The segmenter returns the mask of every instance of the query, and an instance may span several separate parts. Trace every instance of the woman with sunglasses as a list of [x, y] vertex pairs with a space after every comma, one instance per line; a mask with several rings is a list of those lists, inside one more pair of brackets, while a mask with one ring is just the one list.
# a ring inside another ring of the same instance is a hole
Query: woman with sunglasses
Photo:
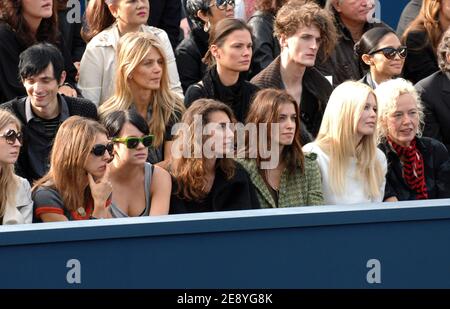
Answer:
[[368, 85], [374, 89], [381, 83], [392, 78], [399, 76], [402, 72], [403, 67], [407, 54], [407, 50], [406, 46], [402, 46], [400, 41], [394, 31], [386, 27], [376, 27], [365, 32], [359, 41], [354, 45], [354, 50], [360, 61], [364, 67], [369, 69], [368, 73], [363, 77], [360, 81]]
[[183, 92], [180, 83], [173, 51], [168, 35], [164, 30], [147, 25], [150, 7], [149, 0], [90, 0], [86, 12], [86, 22], [87, 26], [83, 31], [82, 36], [88, 43], [80, 64], [79, 86], [83, 93], [83, 96], [93, 102], [98, 106], [104, 103], [114, 92], [114, 82], [115, 70], [117, 62], [116, 53], [118, 43], [121, 37], [128, 33], [138, 32], [149, 33], [154, 35], [160, 43], [165, 54], [164, 58], [165, 66], [168, 71], [168, 75], [169, 89], [182, 96]]
[[171, 130], [173, 125], [180, 120], [181, 116], [185, 109], [182, 99], [169, 89], [167, 67], [163, 48], [152, 34], [143, 32], [125, 34], [121, 39], [118, 47], [116, 75], [114, 95], [99, 108], [100, 118], [106, 117], [109, 113], [120, 110], [136, 109], [139, 114], [147, 121], [150, 131], [155, 137], [153, 145], [149, 151], [148, 162], [155, 163], [166, 160], [170, 157], [170, 146], [172, 142]]
[[189, 86], [198, 82], [202, 79], [206, 71], [206, 66], [202, 61], [208, 49], [209, 30], [213, 27], [221, 20], [225, 18], [233, 18], [234, 14], [235, 0], [187, 0], [186, 5], [186, 13], [189, 20], [193, 24], [189, 37], [185, 38], [177, 47], [175, 53], [177, 66], [183, 90], [185, 93]]
[[444, 145], [435, 139], [421, 136], [421, 127], [424, 117], [423, 108], [416, 90], [410, 82], [403, 79], [394, 79], [381, 84], [375, 91], [379, 104], [379, 148], [385, 152], [388, 162], [388, 170], [386, 178], [386, 187], [384, 195], [384, 201], [394, 201], [443, 198], [450, 198], [450, 166], [449, 155]]
[[173, 146], [174, 154], [170, 161], [159, 163], [172, 175], [173, 186], [170, 204], [170, 213], [187, 213], [234, 210], [261, 208], [254, 188], [248, 175], [242, 166], [228, 156], [234, 152], [234, 137], [233, 126], [235, 119], [231, 109], [223, 103], [209, 99], [199, 99], [190, 106], [184, 115]]
[[109, 164], [112, 159], [114, 145], [108, 139], [106, 129], [96, 121], [78, 116], [72, 116], [62, 123], [56, 135], [52, 150], [50, 161], [50, 170], [45, 176], [36, 182], [32, 190], [35, 207], [34, 212], [35, 216], [34, 220], [38, 222], [65, 221], [105, 218], [111, 217], [110, 210], [112, 186], [109, 177]]
[[14, 174], [14, 164], [17, 160], [22, 142], [22, 134], [20, 131], [20, 121], [12, 114], [5, 110], [0, 110], [0, 225], [14, 224], [31, 223], [32, 221], [33, 203], [31, 197], [30, 185], [27, 180]]
[[208, 70], [202, 80], [198, 83], [190, 86], [185, 95], [185, 105], [189, 106], [196, 100], [200, 98], [206, 98], [218, 100], [226, 104], [232, 109], [234, 114], [239, 122], [243, 122], [247, 114], [250, 103], [254, 95], [259, 88], [246, 80], [246, 73], [249, 69], [252, 56], [252, 44], [251, 29], [244, 21], [231, 18], [220, 20], [212, 30], [209, 41], [209, 48], [204, 59], [209, 66]]
[[114, 144], [114, 158], [111, 164], [111, 169], [110, 178], [113, 188], [114, 193], [110, 211], [113, 217], [130, 217], [154, 215], [166, 215], [169, 211], [171, 188], [171, 180], [170, 176], [164, 169], [146, 162], [148, 154], [148, 150], [152, 145], [154, 136], [149, 134], [149, 128], [145, 120], [134, 110], [129, 110], [125, 111], [116, 111], [109, 114], [102, 120]]

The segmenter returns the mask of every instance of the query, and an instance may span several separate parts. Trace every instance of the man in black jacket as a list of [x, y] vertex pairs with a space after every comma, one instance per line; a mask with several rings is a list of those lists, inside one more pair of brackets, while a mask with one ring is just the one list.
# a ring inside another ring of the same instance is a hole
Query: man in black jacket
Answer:
[[66, 75], [64, 68], [64, 60], [59, 50], [53, 45], [46, 43], [41, 43], [28, 48], [20, 54], [19, 73], [28, 96], [21, 98], [16, 98], [0, 106], [11, 111], [21, 122], [24, 140], [16, 166], [16, 173], [32, 182], [42, 177], [49, 170], [49, 156], [57, 130], [64, 120], [73, 115], [77, 115], [97, 119], [97, 111], [95, 105], [87, 100], [58, 94], [58, 88], [63, 85]]
[[182, 12], [182, 5], [180, 0], [150, 0], [150, 13], [148, 23], [150, 25], [162, 29], [166, 31], [169, 37], [173, 50], [175, 50], [177, 46], [180, 41], [180, 24]]

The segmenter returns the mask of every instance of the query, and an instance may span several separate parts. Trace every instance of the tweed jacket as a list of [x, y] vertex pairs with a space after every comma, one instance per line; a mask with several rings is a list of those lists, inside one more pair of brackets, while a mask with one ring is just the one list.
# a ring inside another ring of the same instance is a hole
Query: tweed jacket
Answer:
[[[316, 160], [317, 156], [315, 153], [305, 154], [305, 171], [303, 175], [298, 167], [293, 174], [289, 174], [286, 168], [281, 175], [278, 206], [279, 208], [301, 206], [323, 205], [323, 196], [320, 170]], [[247, 171], [253, 184], [256, 189], [261, 208], [277, 208], [276, 203], [271, 194], [260, 172], [255, 159], [236, 159]]]

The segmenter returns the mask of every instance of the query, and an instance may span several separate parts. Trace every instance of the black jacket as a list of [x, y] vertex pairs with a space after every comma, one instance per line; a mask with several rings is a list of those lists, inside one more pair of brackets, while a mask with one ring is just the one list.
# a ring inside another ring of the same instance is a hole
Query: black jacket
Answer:
[[427, 35], [425, 31], [416, 31], [412, 32], [409, 32], [406, 38], [406, 45], [408, 48], [408, 55], [405, 60], [403, 72], [404, 78], [410, 80], [413, 84], [429, 76], [439, 70], [436, 54], [434, 52], [430, 42], [427, 42]]
[[165, 30], [167, 33], [173, 49], [174, 51], [177, 46], [180, 40], [180, 24], [182, 12], [182, 6], [180, 0], [150, 0], [150, 13], [148, 21], [149, 25]]
[[[426, 180], [426, 185], [429, 199], [446, 198], [450, 198], [450, 168], [449, 155], [443, 144], [436, 140], [431, 138], [424, 137], [417, 139], [416, 145], [423, 157], [424, 163], [424, 172]], [[388, 166], [384, 199], [395, 196], [399, 201], [406, 200], [416, 200], [416, 192], [409, 187], [403, 177], [402, 170], [402, 165], [397, 154], [386, 141], [378, 146], [386, 155]]]
[[171, 201], [170, 202], [170, 214], [192, 213], [199, 212], [221, 211], [253, 209], [259, 209], [260, 205], [256, 193], [255, 189], [246, 171], [237, 163], [234, 177], [228, 180], [222, 170], [217, 168], [215, 178], [210, 192], [203, 201], [187, 201], [181, 198], [176, 194], [178, 190], [177, 182], [173, 181]]
[[194, 27], [189, 36], [183, 40], [175, 50], [175, 54], [178, 72], [183, 90], [185, 93], [189, 86], [198, 82], [202, 79], [208, 67], [201, 61], [208, 49], [208, 44], [209, 34], [205, 32], [200, 27]]
[[[32, 119], [28, 122], [26, 116], [25, 105], [26, 97], [14, 99], [0, 106], [2, 108], [10, 110], [21, 122], [23, 135], [24, 139], [16, 166], [16, 173], [20, 176], [26, 178], [30, 183], [42, 177], [48, 170], [50, 152], [53, 144], [53, 138], [46, 136], [44, 128], [39, 122]], [[96, 106], [88, 100], [74, 97], [68, 97], [58, 94], [58, 101], [60, 105], [60, 124], [70, 116], [77, 115], [97, 120], [98, 119]]]
[[67, 9], [58, 12], [58, 16], [59, 28], [64, 39], [65, 44], [71, 56], [72, 62], [80, 62], [83, 55], [86, 47], [85, 41], [81, 38], [81, 34], [80, 34], [82, 26], [81, 21], [80, 23], [74, 22], [69, 22], [68, 18], [68, 14], [71, 10], [71, 8], [65, 8]]
[[[0, 22], [0, 104], [14, 98], [26, 96], [26, 92], [19, 77], [18, 68], [20, 53], [24, 51], [28, 46], [23, 45], [18, 39], [13, 31], [8, 24]], [[75, 86], [75, 78], [77, 71], [72, 62], [70, 54], [65, 45], [62, 35], [60, 38], [60, 44], [57, 46], [63, 55], [65, 63], [65, 69], [67, 73], [66, 81]]]
[[246, 80], [246, 73], [241, 73], [241, 74], [236, 84], [228, 87], [222, 84], [219, 77], [215, 66], [208, 70], [201, 82], [190, 86], [186, 92], [184, 102], [187, 108], [196, 100], [200, 98], [204, 98], [215, 99], [228, 105], [233, 111], [236, 118], [239, 122], [244, 122], [252, 100], [259, 88]]
[[415, 86], [421, 96], [421, 100], [424, 106], [425, 118], [425, 126], [422, 135], [434, 138], [444, 143], [448, 150], [450, 151], [450, 74], [439, 71], [418, 82]]
[[[350, 32], [342, 21], [339, 15], [334, 8], [332, 8], [335, 18], [335, 22], [338, 33], [340, 36], [333, 52], [330, 57], [324, 63], [323, 58], [319, 53], [320, 58], [316, 62], [316, 68], [325, 76], [333, 76], [333, 85], [336, 86], [347, 80], [360, 80], [367, 72], [367, 68], [364, 67], [354, 52], [354, 48], [355, 42], [354, 42]], [[363, 32], [365, 32], [375, 27], [387, 26], [381, 23], [366, 23]]]
[[[302, 87], [303, 85], [302, 96], [300, 102], [300, 111], [302, 123], [304, 123], [308, 131], [315, 137], [316, 137], [320, 127], [324, 111], [332, 91], [333, 90], [331, 85], [325, 77], [314, 67], [306, 68], [303, 78]], [[280, 57], [277, 57], [271, 64], [252, 79], [251, 82], [262, 89], [267, 88], [284, 89], [285, 87], [282, 80], [280, 69], [281, 64]]]
[[273, 33], [273, 25], [275, 18], [273, 14], [268, 12], [256, 11], [250, 18], [248, 21], [248, 25], [252, 27], [253, 38], [254, 40], [252, 62], [249, 76], [250, 78], [256, 75], [270, 64], [280, 53], [280, 46], [278, 40]]

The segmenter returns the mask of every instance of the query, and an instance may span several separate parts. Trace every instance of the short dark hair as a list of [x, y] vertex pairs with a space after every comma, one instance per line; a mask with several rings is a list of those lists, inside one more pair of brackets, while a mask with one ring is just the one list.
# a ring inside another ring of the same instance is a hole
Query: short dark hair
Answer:
[[58, 82], [64, 69], [64, 59], [61, 53], [57, 47], [49, 43], [39, 43], [28, 48], [20, 54], [19, 59], [19, 75], [22, 80], [38, 74], [42, 72], [47, 68], [49, 64], [52, 64], [54, 72], [54, 77]]
[[362, 60], [362, 56], [378, 49], [379, 47], [379, 43], [387, 34], [391, 33], [396, 34], [392, 29], [385, 26], [379, 26], [381, 27], [376, 27], [369, 30], [364, 33], [360, 39], [354, 46], [354, 52], [357, 56], [361, 64], [365, 67], [370, 67]]
[[130, 123], [136, 127], [140, 131], [147, 136], [149, 133], [149, 127], [145, 119], [134, 109], [130, 109], [128, 110], [121, 110], [112, 112], [106, 115], [102, 120], [103, 125], [105, 126], [108, 132], [108, 136], [111, 138], [119, 137], [120, 132], [126, 123]]

